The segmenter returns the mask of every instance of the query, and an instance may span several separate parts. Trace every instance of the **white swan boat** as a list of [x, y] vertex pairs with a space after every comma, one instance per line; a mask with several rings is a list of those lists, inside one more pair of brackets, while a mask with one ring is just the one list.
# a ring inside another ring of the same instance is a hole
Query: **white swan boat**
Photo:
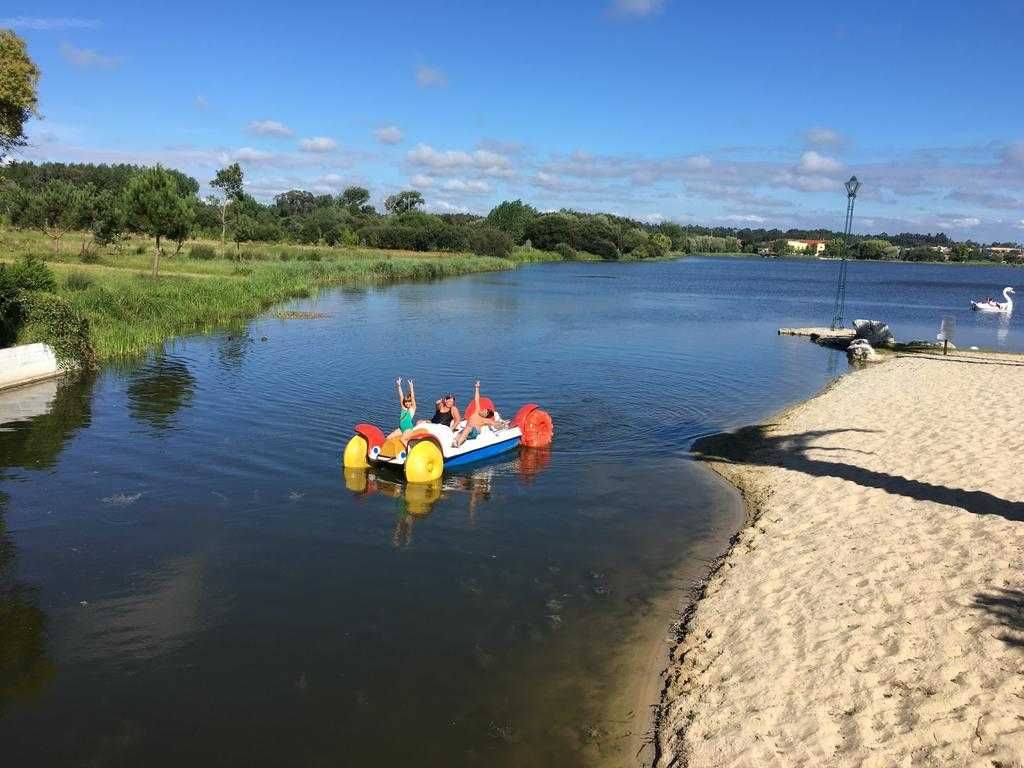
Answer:
[[990, 313], [1011, 313], [1013, 309], [1013, 301], [1011, 297], [1015, 292], [1012, 287], [1006, 287], [1003, 291], [1004, 302], [999, 302], [991, 299], [980, 301], [972, 301], [971, 306], [972, 310]]

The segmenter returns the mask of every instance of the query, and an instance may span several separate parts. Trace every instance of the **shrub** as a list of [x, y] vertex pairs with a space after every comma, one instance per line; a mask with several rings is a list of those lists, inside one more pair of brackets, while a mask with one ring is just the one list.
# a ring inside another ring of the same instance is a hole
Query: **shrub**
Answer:
[[513, 245], [513, 239], [509, 234], [494, 227], [488, 226], [483, 226], [470, 231], [469, 241], [471, 250], [476, 254], [501, 258], [506, 258], [510, 255]]
[[353, 247], [359, 245], [359, 237], [350, 227], [343, 227], [341, 230], [339, 240], [339, 244], [344, 246]]
[[29, 255], [7, 268], [7, 285], [13, 290], [29, 292], [34, 291], [53, 291], [57, 285], [55, 276], [51, 269], [36, 256]]
[[192, 246], [189, 252], [189, 258], [196, 260], [212, 260], [217, 258], [217, 251], [213, 246], [202, 244], [197, 244]]
[[35, 292], [26, 295], [25, 303], [27, 324], [18, 336], [27, 342], [42, 342], [52, 347], [59, 362], [65, 366], [77, 365], [87, 369], [95, 368], [97, 360], [91, 339], [88, 320], [74, 310], [67, 300], [51, 293]]
[[315, 262], [321, 261], [322, 257], [319, 251], [315, 250], [300, 250], [296, 256], [296, 259], [300, 261]]
[[566, 243], [562, 242], [554, 245], [552, 250], [560, 255], [564, 260], [576, 260], [578, 256], [577, 252], [570, 246]]
[[142, 244], [138, 244], [134, 247], [133, 252], [137, 255], [144, 255], [147, 251], [147, 247]]
[[84, 243], [79, 255], [79, 261], [84, 264], [98, 264], [100, 261], [100, 254], [98, 248], [94, 247], [87, 247]]
[[65, 286], [68, 290], [77, 291], [85, 290], [91, 287], [95, 284], [94, 278], [90, 275], [84, 272], [75, 271], [68, 274], [65, 280]]

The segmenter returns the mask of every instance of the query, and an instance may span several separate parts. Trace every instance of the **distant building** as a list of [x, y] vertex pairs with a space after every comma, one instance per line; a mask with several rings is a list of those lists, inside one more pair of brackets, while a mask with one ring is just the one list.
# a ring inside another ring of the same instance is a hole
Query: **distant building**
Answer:
[[818, 256], [826, 250], [826, 240], [800, 239], [791, 239], [786, 241], [788, 248], [795, 252], [808, 252]]
[[1019, 260], [1024, 259], [1024, 248], [1018, 247], [993, 246], [987, 249], [993, 254], [999, 256], [1005, 260]]

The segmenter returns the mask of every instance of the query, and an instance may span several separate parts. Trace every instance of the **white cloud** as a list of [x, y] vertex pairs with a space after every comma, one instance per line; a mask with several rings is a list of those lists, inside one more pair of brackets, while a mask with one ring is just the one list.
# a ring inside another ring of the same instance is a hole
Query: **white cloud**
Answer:
[[99, 20], [70, 17], [29, 17], [22, 16], [0, 19], [0, 28], [17, 29], [24, 29], [40, 31], [76, 29], [94, 29], [100, 26]]
[[249, 147], [242, 147], [230, 154], [230, 158], [235, 161], [251, 163], [264, 163], [274, 159], [275, 154]]
[[980, 218], [972, 216], [957, 216], [953, 215], [937, 219], [936, 224], [943, 229], [968, 229], [976, 227], [982, 223]]
[[708, 157], [701, 155], [697, 155], [687, 158], [686, 163], [687, 167], [696, 170], [702, 170], [710, 168], [713, 162]]
[[491, 188], [489, 184], [482, 180], [472, 180], [452, 179], [445, 182], [443, 186], [445, 190], [470, 194], [482, 194], [490, 192]]
[[668, 219], [661, 213], [652, 212], [652, 213], [641, 214], [634, 217], [638, 220], [645, 223], [655, 225], [663, 223]]
[[248, 132], [256, 135], [265, 136], [271, 136], [287, 138], [294, 135], [293, 129], [278, 121], [269, 120], [255, 120], [250, 122], [247, 127]]
[[435, 185], [435, 179], [429, 176], [422, 174], [415, 174], [410, 179], [410, 184], [416, 188], [429, 188]]
[[330, 138], [324, 137], [303, 138], [299, 143], [301, 151], [317, 153], [324, 153], [332, 151], [337, 148], [337, 142]]
[[60, 53], [63, 58], [71, 63], [76, 67], [83, 69], [114, 69], [121, 65], [120, 57], [103, 55], [91, 49], [79, 48], [69, 43], [65, 42], [60, 45]]
[[832, 173], [840, 171], [843, 167], [841, 163], [834, 158], [824, 155], [812, 150], [805, 152], [801, 155], [800, 169], [809, 173]]
[[838, 132], [832, 129], [823, 127], [810, 127], [804, 134], [804, 139], [808, 144], [821, 147], [830, 146], [839, 146], [842, 142], [842, 137]]
[[1016, 229], [1024, 230], [1024, 219], [1021, 219], [1014, 225]]
[[400, 143], [403, 139], [403, 132], [397, 127], [393, 125], [378, 127], [374, 132], [374, 136], [379, 143], [391, 145]]
[[205, 97], [201, 95], [197, 95], [194, 101], [196, 108], [201, 111], [205, 111], [209, 106], [209, 102]]
[[483, 175], [499, 177], [511, 177], [515, 173], [510, 159], [504, 155], [487, 149], [478, 149], [472, 152], [460, 150], [439, 150], [422, 143], [407, 152], [406, 157], [409, 163], [415, 166], [429, 168], [436, 173], [448, 173], [459, 170], [471, 169]]
[[730, 214], [718, 217], [719, 220], [732, 223], [744, 225], [744, 226], [752, 224], [760, 226], [766, 223], [767, 219], [763, 216], [752, 214]]
[[616, 17], [625, 18], [641, 18], [649, 16], [658, 12], [664, 7], [665, 0], [612, 0], [609, 10], [610, 14]]
[[443, 87], [448, 85], [448, 79], [446, 74], [441, 70], [437, 68], [422, 65], [416, 68], [415, 77], [417, 85], [423, 88], [430, 88]]

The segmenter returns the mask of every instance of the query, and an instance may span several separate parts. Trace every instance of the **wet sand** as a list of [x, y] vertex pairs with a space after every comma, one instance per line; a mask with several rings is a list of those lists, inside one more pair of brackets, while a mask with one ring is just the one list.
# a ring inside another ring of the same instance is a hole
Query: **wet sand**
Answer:
[[1020, 766], [1024, 757], [1024, 356], [970, 353], [953, 357], [904, 357], [846, 376], [818, 396], [761, 425], [697, 441], [694, 452], [744, 493], [749, 521], [707, 581], [701, 598], [689, 612], [667, 671], [657, 727], [658, 766]]

